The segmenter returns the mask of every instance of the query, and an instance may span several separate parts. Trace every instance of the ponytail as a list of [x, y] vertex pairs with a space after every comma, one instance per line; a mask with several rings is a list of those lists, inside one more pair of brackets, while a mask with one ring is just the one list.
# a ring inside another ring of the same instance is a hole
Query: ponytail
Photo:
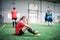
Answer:
[[23, 18], [27, 18], [25, 16], [21, 16], [23, 17], [19, 20], [23, 20]]

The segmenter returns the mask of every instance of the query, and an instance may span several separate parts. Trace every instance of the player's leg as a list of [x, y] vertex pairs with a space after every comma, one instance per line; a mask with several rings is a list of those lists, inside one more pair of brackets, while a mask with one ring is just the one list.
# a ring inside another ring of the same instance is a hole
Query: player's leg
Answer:
[[14, 28], [17, 23], [16, 21], [17, 19], [18, 18], [13, 18], [13, 26]]
[[30, 31], [30, 33], [39, 35], [41, 35], [37, 33], [39, 32], [31, 29], [33, 28], [27, 27], [23, 27], [22, 32], [21, 34], [25, 34], [24, 33], [27, 29], [29, 33]]
[[47, 18], [48, 22], [48, 26], [50, 26], [51, 19], [50, 18], [50, 17]]
[[13, 22], [16, 20], [12, 19], [13, 28], [15, 23]]
[[34, 35], [40, 35], [38, 32], [38, 31], [33, 30], [33, 29], [29, 27], [27, 28], [28, 32], [32, 33]]
[[53, 19], [51, 17], [51, 25], [53, 25]]
[[[38, 33], [38, 31], [32, 30], [32, 28], [31, 27], [28, 27], [26, 28], [28, 30], [28, 32], [32, 33], [32, 34], [37, 34]], [[27, 20], [27, 24], [28, 24], [28, 20]], [[25, 28], [24, 29], [25, 29]]]
[[48, 20], [48, 26], [50, 26], [50, 20]]
[[23, 30], [20, 30], [18, 35], [23, 35], [24, 33], [27, 29], [28, 28], [24, 26], [22, 29]]
[[28, 29], [27, 27], [28, 32], [33, 33], [31, 34], [35, 34], [35, 32], [36, 31], [32, 30], [33, 29], [29, 27]]
[[51, 17], [50, 20], [50, 27], [53, 23], [53, 21]]
[[54, 25], [53, 24], [52, 20], [50, 23], [50, 26]]
[[52, 23], [54, 22], [50, 21], [48, 22], [48, 26], [52, 26]]
[[15, 25], [17, 24], [17, 20], [16, 22], [17, 18], [15, 18]]

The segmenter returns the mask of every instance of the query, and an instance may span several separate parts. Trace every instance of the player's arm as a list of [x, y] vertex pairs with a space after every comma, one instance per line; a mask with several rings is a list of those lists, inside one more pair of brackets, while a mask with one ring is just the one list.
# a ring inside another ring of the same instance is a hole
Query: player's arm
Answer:
[[31, 27], [27, 24], [25, 24], [26, 27]]
[[38, 34], [38, 32], [34, 30], [27, 24], [24, 25], [27, 27], [28, 32], [32, 33], [33, 34]]
[[11, 13], [12, 15], [12, 10]]

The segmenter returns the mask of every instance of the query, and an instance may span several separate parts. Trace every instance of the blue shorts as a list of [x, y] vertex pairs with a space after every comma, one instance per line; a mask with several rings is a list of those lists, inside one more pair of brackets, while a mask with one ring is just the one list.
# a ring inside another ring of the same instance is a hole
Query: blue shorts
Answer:
[[50, 19], [49, 17], [48, 22], [52, 22], [53, 21], [51, 17]]

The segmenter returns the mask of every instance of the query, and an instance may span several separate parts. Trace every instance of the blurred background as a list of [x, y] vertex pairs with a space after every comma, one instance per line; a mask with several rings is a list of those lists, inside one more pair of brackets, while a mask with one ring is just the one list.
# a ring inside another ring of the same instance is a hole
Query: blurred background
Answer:
[[[58, 0], [1, 0], [0, 3], [1, 7], [0, 8], [0, 16], [1, 16], [0, 20], [3, 20], [0, 22], [7, 23], [11, 23], [12, 22], [11, 17], [11, 11], [13, 7], [17, 7], [16, 8], [18, 11], [18, 15], [17, 13], [18, 17], [18, 18], [17, 22], [20, 18], [20, 17], [25, 16], [28, 18], [29, 18], [29, 23], [31, 20], [32, 23], [41, 22], [46, 22], [44, 20], [45, 14], [48, 9], [51, 9], [54, 17], [54, 22], [59, 22], [60, 18], [60, 1]], [[2, 9], [2, 10], [1, 11], [1, 9]], [[33, 20], [33, 21], [32, 22], [32, 20]]]

